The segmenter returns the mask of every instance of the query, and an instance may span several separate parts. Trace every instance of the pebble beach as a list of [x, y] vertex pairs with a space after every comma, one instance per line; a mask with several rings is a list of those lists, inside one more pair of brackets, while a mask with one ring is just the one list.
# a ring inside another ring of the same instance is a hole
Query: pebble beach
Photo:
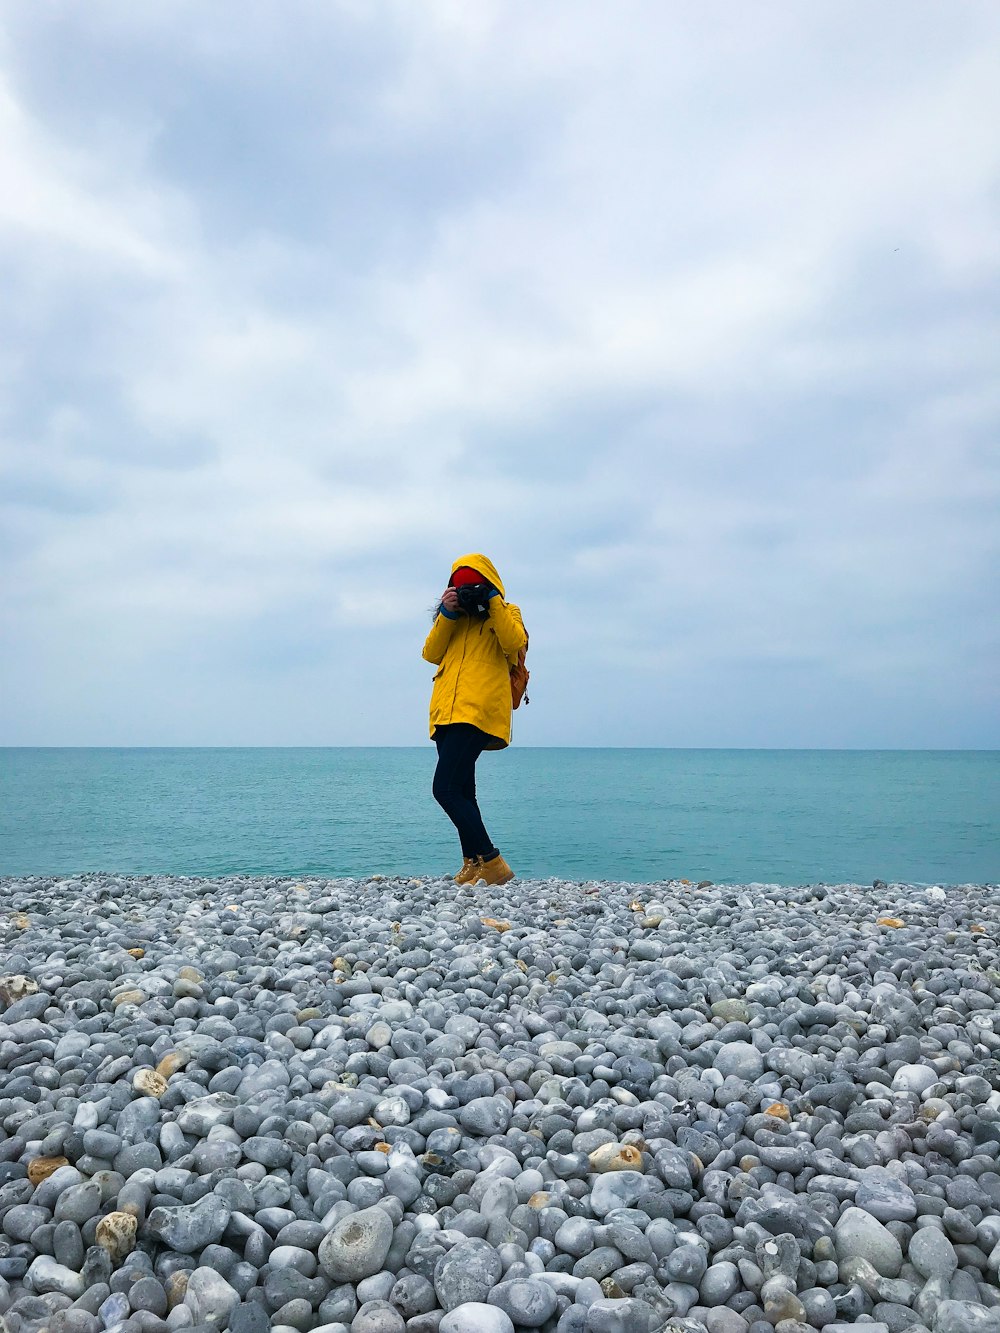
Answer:
[[87, 876], [0, 878], [0, 1332], [9, 1333], [153, 1333], [184, 1329], [261, 1333], [660, 1333], [845, 1333], [1000, 1333], [1000, 896], [996, 885], [736, 885], [518, 880], [500, 889], [459, 888], [446, 879]]

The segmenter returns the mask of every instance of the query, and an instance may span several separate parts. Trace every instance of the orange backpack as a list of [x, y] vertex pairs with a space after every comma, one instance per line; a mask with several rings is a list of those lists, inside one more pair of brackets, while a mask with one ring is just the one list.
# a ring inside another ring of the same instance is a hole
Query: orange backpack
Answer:
[[527, 645], [526, 641], [525, 649], [519, 649], [517, 663], [510, 670], [510, 681], [513, 710], [517, 709], [523, 701], [526, 706], [530, 704], [530, 700], [526, 692], [530, 676], [525, 664]]

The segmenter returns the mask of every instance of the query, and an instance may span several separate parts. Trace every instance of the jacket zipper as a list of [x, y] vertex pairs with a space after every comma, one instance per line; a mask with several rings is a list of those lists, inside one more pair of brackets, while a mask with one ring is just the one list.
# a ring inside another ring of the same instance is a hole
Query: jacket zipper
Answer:
[[467, 624], [463, 629], [463, 646], [462, 657], [455, 675], [455, 682], [453, 692], [453, 697], [450, 712], [449, 721], [453, 718], [459, 680], [462, 667], [464, 664], [468, 639]]

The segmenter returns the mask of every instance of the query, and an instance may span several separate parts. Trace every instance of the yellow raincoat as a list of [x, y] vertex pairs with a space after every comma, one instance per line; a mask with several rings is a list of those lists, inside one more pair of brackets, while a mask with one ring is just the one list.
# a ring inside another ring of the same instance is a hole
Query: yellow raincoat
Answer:
[[440, 608], [423, 649], [423, 658], [436, 666], [430, 708], [430, 734], [433, 739], [437, 727], [457, 723], [470, 723], [495, 739], [486, 749], [504, 749], [511, 740], [512, 706], [509, 671], [528, 642], [519, 608], [505, 601], [504, 587], [492, 562], [480, 553], [464, 555], [453, 563], [452, 572], [463, 566], [472, 567], [499, 590], [499, 596], [491, 599], [489, 616], [484, 622], [462, 613], [450, 619]]

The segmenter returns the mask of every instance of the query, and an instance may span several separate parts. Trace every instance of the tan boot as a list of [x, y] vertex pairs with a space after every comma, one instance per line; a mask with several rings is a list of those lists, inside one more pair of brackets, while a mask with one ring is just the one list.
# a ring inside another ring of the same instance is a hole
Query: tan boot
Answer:
[[487, 861], [480, 860], [476, 869], [475, 884], [498, 885], [506, 883], [514, 878], [514, 872], [502, 856], [498, 854], [497, 856]]
[[464, 884], [472, 882], [475, 878], [479, 863], [478, 858], [470, 857], [465, 857], [463, 861], [463, 866], [453, 877], [453, 881], [458, 884]]

